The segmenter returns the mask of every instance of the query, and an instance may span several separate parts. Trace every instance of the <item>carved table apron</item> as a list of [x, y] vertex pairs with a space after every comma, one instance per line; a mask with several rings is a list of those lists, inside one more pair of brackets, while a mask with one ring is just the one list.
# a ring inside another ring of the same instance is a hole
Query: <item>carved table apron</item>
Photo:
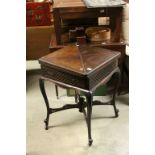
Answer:
[[[49, 119], [50, 114], [63, 110], [74, 108], [79, 108], [79, 111], [83, 113], [85, 117], [88, 129], [88, 134], [89, 146], [91, 146], [93, 141], [91, 134], [91, 123], [92, 105], [112, 105], [114, 108], [115, 116], [113, 117], [118, 117], [118, 111], [115, 104], [115, 98], [120, 79], [120, 71], [118, 67], [118, 58], [120, 57], [120, 53], [116, 51], [113, 51], [97, 47], [92, 47], [86, 44], [78, 46], [73, 45], [65, 47], [53, 53], [47, 55], [39, 59], [39, 63], [41, 64], [41, 69], [42, 75], [39, 80], [40, 89], [44, 99], [47, 109], [47, 116], [45, 120], [45, 129], [48, 129], [48, 125]], [[45, 91], [44, 82], [46, 80], [50, 81], [58, 85], [67, 88], [71, 88], [76, 90], [77, 104], [67, 104], [62, 107], [58, 108], [50, 108], [48, 98]], [[105, 103], [98, 101], [93, 101], [93, 94], [98, 87], [105, 84], [110, 80], [113, 75], [115, 80], [114, 82], [114, 86], [111, 100]], [[80, 90], [85, 95], [86, 99], [79, 94]]]

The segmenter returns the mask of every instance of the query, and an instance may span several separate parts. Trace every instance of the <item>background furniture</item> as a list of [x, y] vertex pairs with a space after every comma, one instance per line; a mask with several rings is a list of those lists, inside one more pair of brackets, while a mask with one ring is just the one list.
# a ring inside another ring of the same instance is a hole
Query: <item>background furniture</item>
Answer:
[[46, 26], [51, 25], [51, 3], [49, 2], [26, 2], [26, 26]]
[[39, 26], [35, 27], [26, 27], [26, 59], [29, 60], [36, 60], [45, 55], [51, 52], [49, 50], [49, 45], [50, 43], [51, 37], [53, 30], [53, 26]]
[[[73, 23], [76, 23], [77, 24], [73, 26], [82, 26], [86, 27], [94, 25], [98, 25], [98, 17], [110, 17], [110, 23], [108, 27], [110, 27], [112, 32], [111, 42], [120, 42], [121, 27], [122, 19], [122, 11], [123, 7], [122, 6], [118, 7], [114, 7], [94, 8], [87, 8], [82, 0], [77, 0], [73, 1], [69, 0], [58, 0], [54, 2], [53, 9], [54, 22], [56, 37], [56, 41], [57, 45], [59, 45], [63, 44], [62, 37], [64, 30], [68, 26], [68, 29], [71, 28]], [[66, 26], [64, 25], [65, 21], [70, 21], [73, 20], [73, 22], [72, 24]], [[78, 22], [75, 21], [77, 20]]]
[[26, 3], [26, 60], [36, 60], [40, 58], [40, 57], [49, 53], [49, 46], [53, 30], [52, 23], [53, 25], [52, 9], [52, 5], [53, 1], [49, 0], [38, 1], [36, 0], [27, 0]]

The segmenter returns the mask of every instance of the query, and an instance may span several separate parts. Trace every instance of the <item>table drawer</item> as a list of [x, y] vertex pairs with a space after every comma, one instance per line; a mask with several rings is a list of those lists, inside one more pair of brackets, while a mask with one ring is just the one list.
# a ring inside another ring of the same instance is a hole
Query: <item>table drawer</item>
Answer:
[[49, 78], [56, 81], [71, 85], [77, 87], [84, 89], [87, 89], [88, 87], [87, 82], [86, 82], [84, 77], [76, 76], [75, 76], [72, 74], [65, 72], [59, 70], [54, 68], [51, 68], [47, 66], [42, 65], [41, 67], [42, 71], [42, 75], [45, 77]]
[[93, 74], [82, 76], [74, 76], [73, 74], [65, 72], [62, 71], [57, 69], [42, 65], [41, 64], [42, 74], [43, 76], [56, 81], [59, 82], [63, 83], [76, 87], [81, 88], [86, 90], [90, 90], [96, 86], [106, 77], [114, 70], [117, 68], [118, 62], [117, 60], [110, 63], [105, 67], [101, 69], [96, 70]]
[[117, 68], [118, 64], [118, 60], [116, 60], [110, 63], [105, 67], [95, 72], [91, 75], [89, 77], [89, 89], [91, 89], [96, 86], [105, 78]]

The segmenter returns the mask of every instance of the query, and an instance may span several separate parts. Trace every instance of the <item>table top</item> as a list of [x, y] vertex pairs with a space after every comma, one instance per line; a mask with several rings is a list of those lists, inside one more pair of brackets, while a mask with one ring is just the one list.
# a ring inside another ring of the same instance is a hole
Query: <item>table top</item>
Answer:
[[74, 45], [67, 46], [53, 53], [47, 55], [39, 59], [39, 63], [42, 64], [50, 66], [57, 67], [60, 69], [66, 70], [72, 72], [84, 75], [87, 75], [99, 68], [102, 67], [106, 66], [109, 63], [115, 59], [119, 59], [117, 58], [120, 57], [120, 52], [110, 50], [102, 48], [97, 47], [93, 47], [89, 45], [86, 44], [78, 46]]

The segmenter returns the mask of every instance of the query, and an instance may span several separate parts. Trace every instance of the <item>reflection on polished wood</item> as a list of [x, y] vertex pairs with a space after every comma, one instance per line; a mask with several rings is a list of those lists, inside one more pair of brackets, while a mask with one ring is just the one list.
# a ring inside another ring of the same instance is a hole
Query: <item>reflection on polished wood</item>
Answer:
[[[55, 65], [63, 68], [67, 70], [69, 70], [83, 74], [87, 74], [94, 70], [101, 65], [106, 65], [106, 62], [109, 62], [110, 60], [117, 59], [120, 55], [120, 53], [118, 52], [111, 51], [107, 49], [103, 49], [95, 47], [93, 49], [92, 46], [85, 45], [79, 46], [71, 45], [73, 46], [67, 46], [51, 54], [45, 56], [40, 59], [41, 62], [47, 63], [51, 65]], [[92, 69], [89, 69], [90, 68]]]

